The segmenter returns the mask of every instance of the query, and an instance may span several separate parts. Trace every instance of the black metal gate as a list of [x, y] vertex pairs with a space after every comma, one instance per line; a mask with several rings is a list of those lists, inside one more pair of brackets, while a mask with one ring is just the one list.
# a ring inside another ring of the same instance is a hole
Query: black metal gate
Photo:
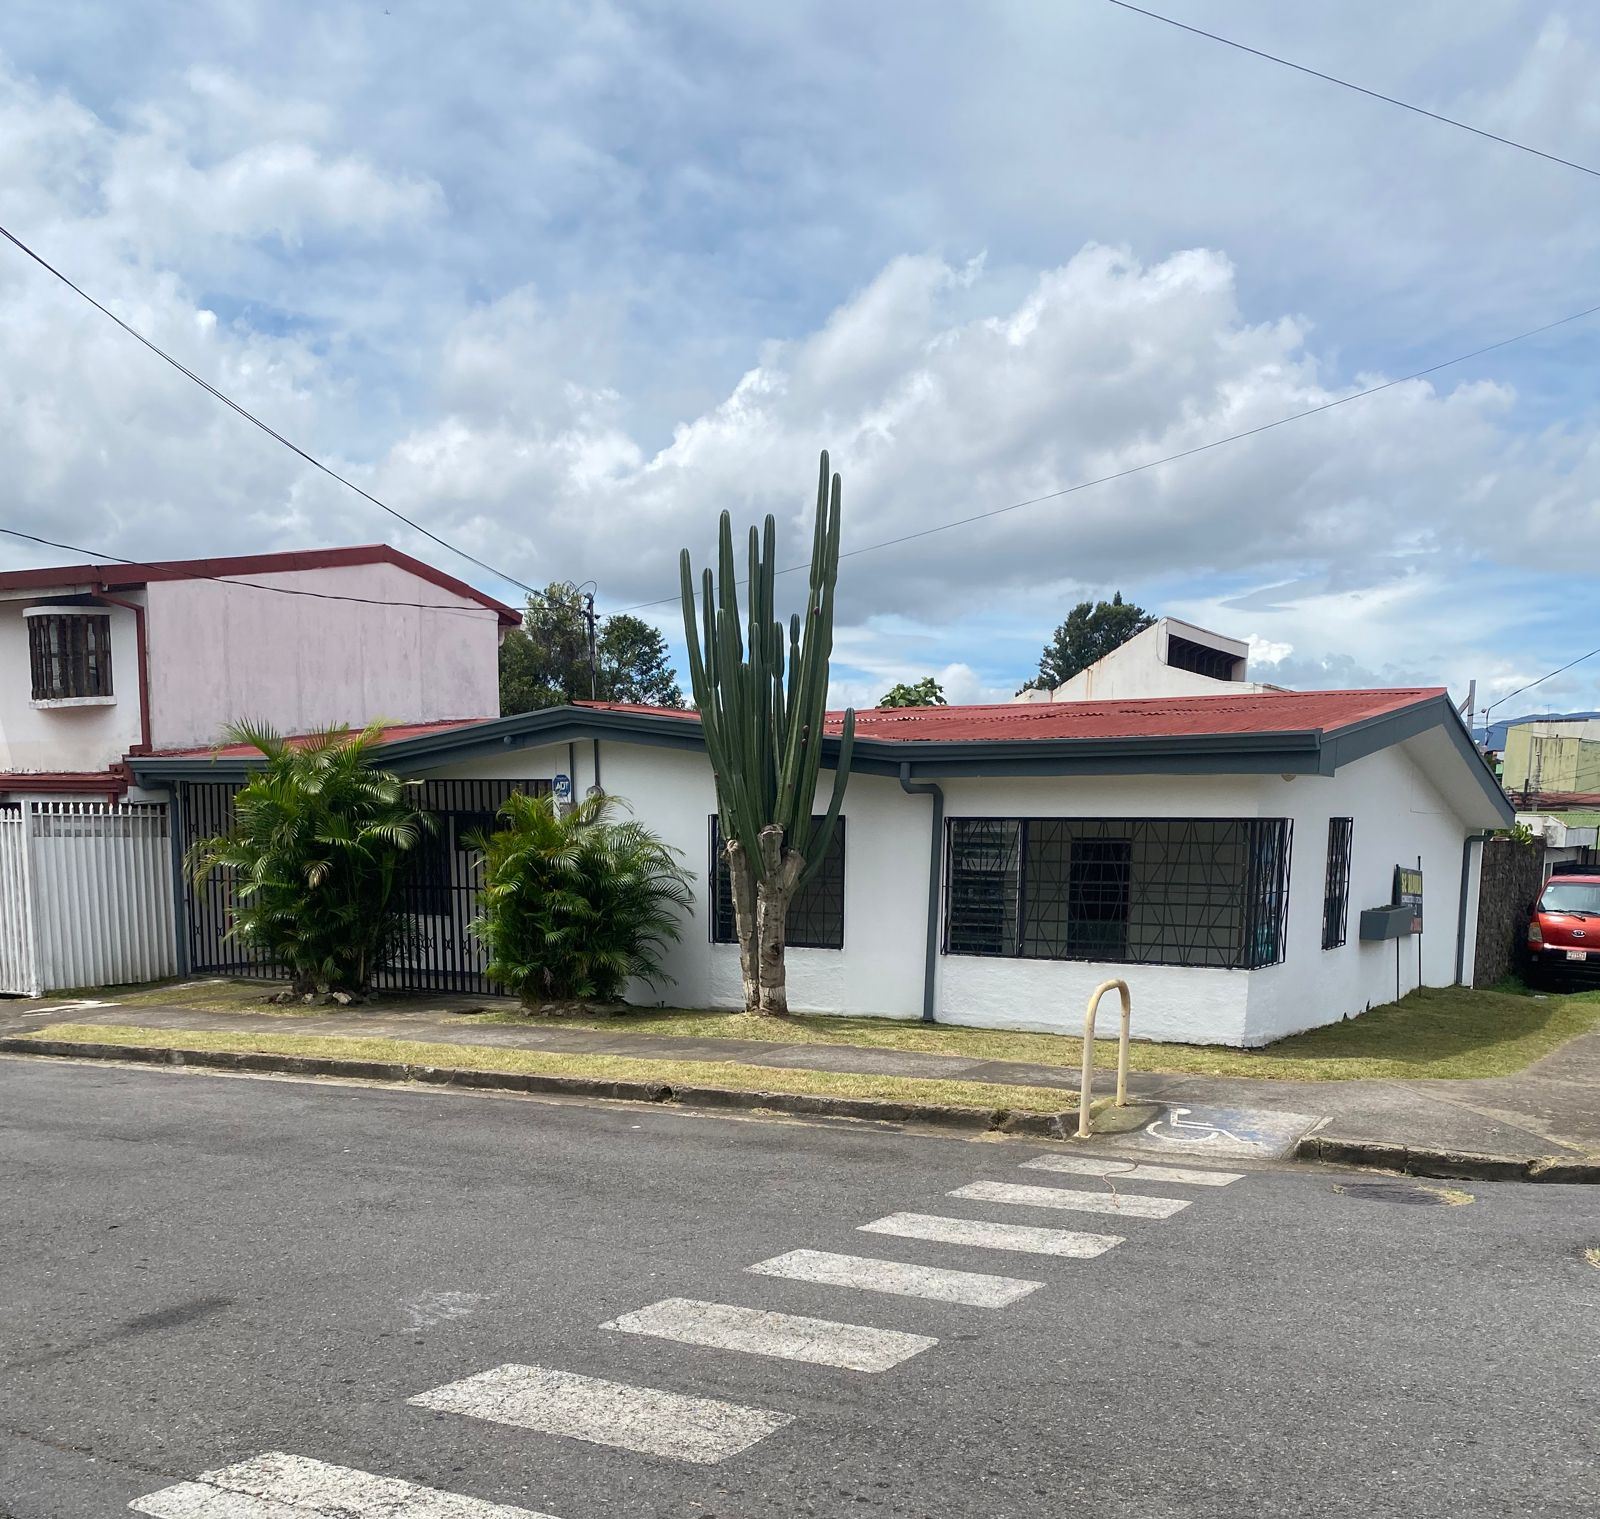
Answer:
[[[465, 844], [466, 836], [493, 827], [497, 811], [512, 794], [544, 795], [552, 788], [548, 779], [431, 781], [421, 783], [420, 806], [434, 817], [434, 831], [413, 851], [401, 889], [404, 936], [389, 966], [374, 979], [376, 987], [387, 990], [435, 990], [479, 994], [496, 990], [482, 973], [486, 954], [469, 930], [482, 888], [482, 858]], [[280, 979], [285, 973], [264, 955], [227, 936], [233, 904], [234, 873], [218, 870], [198, 887], [185, 880], [188, 962], [191, 972]], [[177, 786], [182, 848], [186, 851], [194, 840], [227, 831], [233, 824], [233, 804], [239, 782], [183, 782]]]

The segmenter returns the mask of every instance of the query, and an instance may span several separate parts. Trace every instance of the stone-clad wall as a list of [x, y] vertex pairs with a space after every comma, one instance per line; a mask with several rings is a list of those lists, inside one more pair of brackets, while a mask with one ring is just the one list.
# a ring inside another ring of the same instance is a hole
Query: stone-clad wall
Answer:
[[1528, 916], [1545, 878], [1543, 846], [1538, 843], [1522, 843], [1510, 838], [1494, 838], [1484, 844], [1473, 986], [1481, 989], [1494, 985], [1510, 972], [1520, 972], [1525, 966], [1525, 935]]

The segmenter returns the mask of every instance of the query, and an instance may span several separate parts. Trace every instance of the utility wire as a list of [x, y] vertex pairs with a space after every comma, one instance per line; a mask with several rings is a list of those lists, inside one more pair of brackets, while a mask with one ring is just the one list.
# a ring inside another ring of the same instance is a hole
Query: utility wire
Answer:
[[24, 254], [151, 351], [216, 399], [309, 464], [434, 543], [503, 581], [531, 594], [536, 588], [460, 548], [384, 502], [303, 449], [193, 371], [126, 322], [55, 267], [1, 224], [0, 234]]
[[[1377, 394], [1600, 313], [1600, 303], [1539, 326], [1360, 391], [1171, 454], [1028, 499], [844, 551], [839, 558], [848, 558], [895, 546], [1080, 492], [1204, 453]], [[666, 597], [620, 609], [630, 613], [676, 602], [678, 597]], [[809, 568], [808, 564], [794, 564], [776, 573], [786, 574]]]
[[238, 577], [206, 574], [189, 569], [182, 561], [172, 562], [129, 559], [65, 542], [53, 540], [0, 524], [0, 534], [36, 544], [86, 556], [96, 562], [169, 571], [183, 578], [249, 588], [272, 593], [324, 600], [417, 610], [431, 610], [475, 617], [486, 615], [497, 618], [499, 614], [488, 608], [478, 609], [456, 605], [389, 600], [267, 584]]
[[1600, 648], [1596, 648], [1572, 660], [1560, 667], [1506, 694], [1484, 708], [1480, 720], [1487, 729], [1488, 723], [1488, 715], [1498, 706], [1511, 699], [1600, 654]]
[[1600, 177], [1600, 170], [1559, 156], [1369, 88], [1130, 3], [1126, 0], [1107, 0], [1110, 4], [1237, 50], [1439, 122], [1595, 177]]

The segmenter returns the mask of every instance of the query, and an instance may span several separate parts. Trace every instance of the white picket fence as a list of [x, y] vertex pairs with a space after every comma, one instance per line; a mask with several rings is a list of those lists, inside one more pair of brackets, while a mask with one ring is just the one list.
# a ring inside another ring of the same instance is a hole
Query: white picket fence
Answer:
[[165, 805], [25, 801], [15, 808], [0, 810], [0, 992], [34, 996], [61, 989], [153, 980], [176, 973], [170, 819]]

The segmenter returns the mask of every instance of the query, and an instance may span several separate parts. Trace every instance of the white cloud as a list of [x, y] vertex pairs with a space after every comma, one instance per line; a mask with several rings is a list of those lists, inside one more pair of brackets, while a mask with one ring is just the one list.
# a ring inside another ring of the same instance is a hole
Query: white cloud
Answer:
[[[1600, 244], [1600, 217], [1563, 171], [1115, 15], [951, 16], [910, 36], [889, 12], [709, 5], [695, 15], [563, 5], [513, 19], [488, 10], [420, 54], [415, 18], [264, 9], [243, 0], [127, 46], [127, 13], [108, 6], [97, 49], [7, 30], [39, 77], [0, 57], [0, 164], [10, 221], [116, 309], [218, 384], [400, 507], [527, 580], [596, 576], [611, 607], [673, 595], [680, 544], [706, 559], [720, 508], [742, 523], [772, 509], [795, 556], [803, 548], [816, 450], [827, 445], [844, 475], [848, 545], [902, 537], [1258, 426], [1572, 308]], [[1600, 564], [1600, 436], [1577, 329], [1180, 462], [845, 562], [839, 682], [869, 700], [895, 680], [942, 672], [962, 695], [1007, 697], [1071, 602], [1119, 586], [1147, 605], [1253, 638], [1258, 662], [1285, 683], [1450, 678], [1504, 691], [1566, 658]], [[14, 256], [0, 262], [0, 444], [8, 460], [9, 522], [126, 553], [174, 554], [406, 535], [223, 411]], [[1483, 15], [1424, 0], [1402, 12], [1372, 4], [1362, 26], [1310, 13], [1249, 13], [1264, 43], [1365, 78], [1376, 46], [1396, 91], [1587, 160], [1600, 157], [1591, 18], [1523, 0]]]

